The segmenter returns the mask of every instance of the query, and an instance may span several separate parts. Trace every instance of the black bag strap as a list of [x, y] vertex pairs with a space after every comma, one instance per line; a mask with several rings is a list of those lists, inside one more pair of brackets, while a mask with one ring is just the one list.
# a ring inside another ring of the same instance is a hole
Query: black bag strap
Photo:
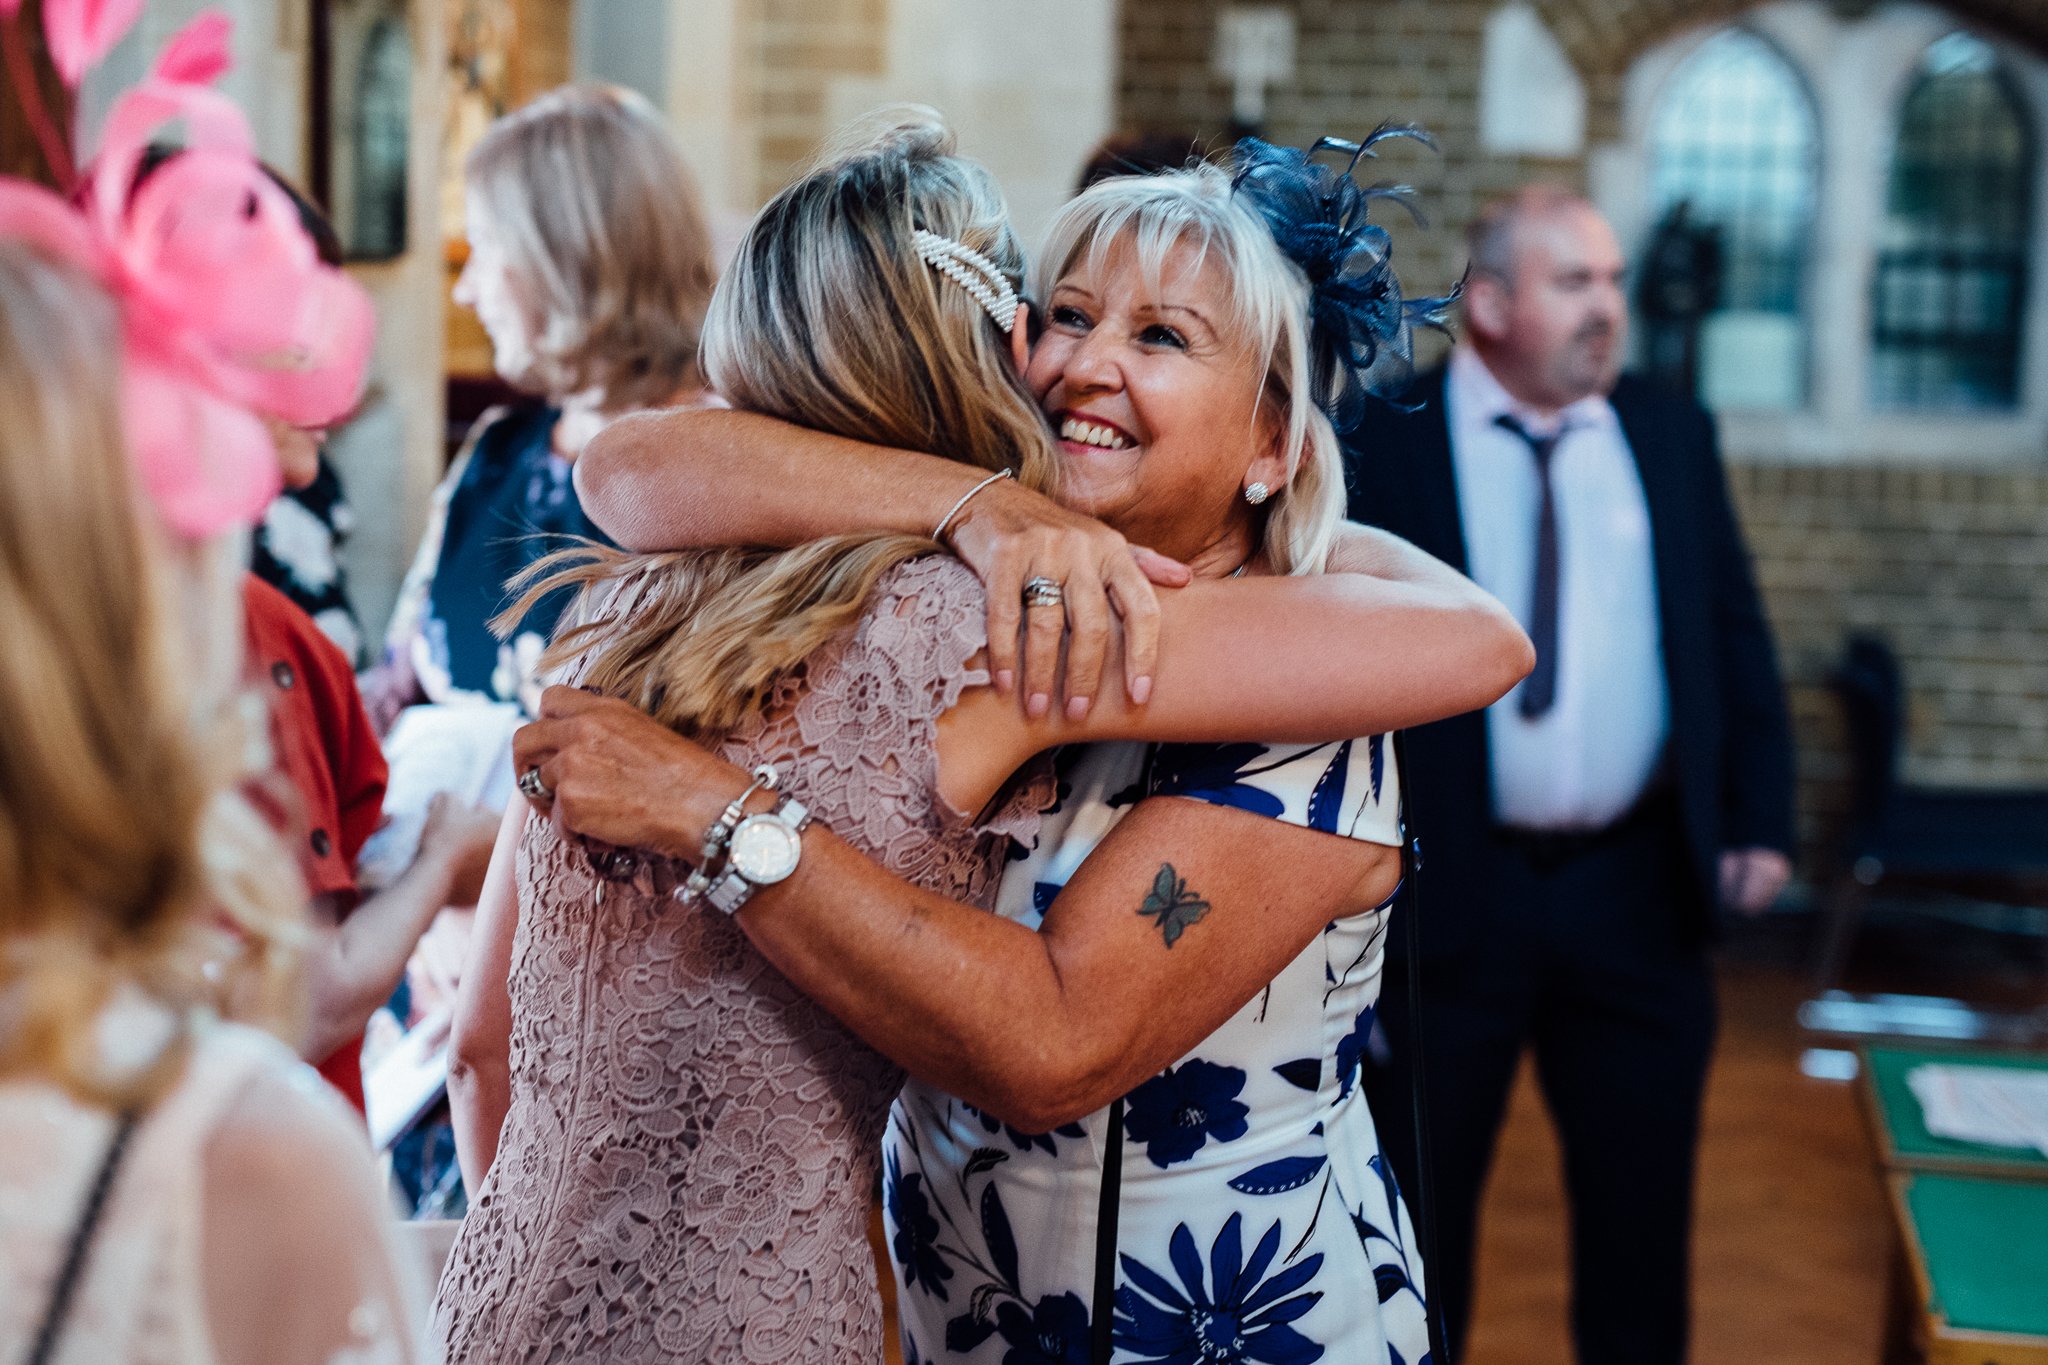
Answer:
[[139, 1120], [139, 1111], [128, 1110], [119, 1115], [118, 1122], [89, 1190], [25, 1365], [47, 1365], [54, 1357], [57, 1340], [83, 1274], [95, 1232], [101, 1220], [117, 1171]]
[[1100, 1189], [1090, 1323], [1091, 1336], [1090, 1351], [1091, 1365], [1111, 1365], [1113, 1346], [1113, 1318], [1121, 1192], [1120, 1188], [1123, 1147], [1124, 1101], [1121, 1097], [1114, 1101], [1108, 1111], [1109, 1132]]
[[[1121, 1173], [1124, 1138], [1124, 1100], [1121, 1096], [1109, 1106], [1103, 1168], [1099, 1194], [1090, 1317], [1090, 1365], [1111, 1365], [1113, 1346], [1113, 1324], [1121, 1198]], [[1149, 797], [1157, 748], [1153, 744], [1146, 749], [1138, 780], [1138, 791]]]
[[[1400, 909], [1406, 917], [1405, 950], [1409, 1023], [1412, 1137], [1416, 1171], [1415, 1206], [1411, 1213], [1425, 1274], [1436, 1264], [1435, 1205], [1422, 1043], [1421, 922], [1419, 910], [1419, 891], [1422, 860], [1419, 835], [1413, 825], [1405, 798], [1408, 769], [1404, 731], [1395, 731], [1391, 740], [1396, 768], [1403, 786], [1402, 835], [1402, 897]], [[1432, 1361], [1450, 1364], [1442, 1299], [1425, 1294], [1425, 1316]]]

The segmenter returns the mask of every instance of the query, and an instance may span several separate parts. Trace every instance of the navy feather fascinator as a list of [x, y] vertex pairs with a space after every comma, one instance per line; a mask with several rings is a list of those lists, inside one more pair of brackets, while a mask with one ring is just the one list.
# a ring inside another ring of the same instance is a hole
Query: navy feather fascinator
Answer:
[[[1303, 271], [1309, 281], [1312, 398], [1340, 434], [1350, 433], [1365, 414], [1368, 394], [1384, 396], [1404, 389], [1412, 375], [1412, 332], [1418, 325], [1444, 330], [1448, 311], [1460, 290], [1441, 297], [1405, 299], [1390, 262], [1391, 237], [1385, 228], [1368, 220], [1375, 202], [1397, 202], [1421, 223], [1409, 186], [1389, 184], [1360, 185], [1353, 175], [1360, 160], [1376, 156], [1375, 144], [1402, 137], [1436, 147], [1429, 134], [1412, 125], [1382, 125], [1361, 142], [1325, 137], [1307, 149], [1274, 146], [1254, 138], [1241, 139], [1234, 152], [1233, 192], [1265, 222], [1283, 253]], [[1350, 158], [1340, 169], [1315, 159], [1327, 153]]]

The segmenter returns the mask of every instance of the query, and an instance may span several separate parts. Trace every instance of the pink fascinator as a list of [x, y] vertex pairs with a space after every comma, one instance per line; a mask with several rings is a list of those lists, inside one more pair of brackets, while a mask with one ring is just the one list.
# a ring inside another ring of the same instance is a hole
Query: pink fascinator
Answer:
[[[28, 183], [0, 177], [0, 234], [23, 238], [93, 274], [120, 304], [123, 334], [123, 418], [140, 479], [171, 529], [194, 538], [254, 522], [281, 487], [276, 454], [263, 417], [303, 427], [326, 426], [347, 415], [358, 397], [375, 331], [369, 299], [346, 275], [320, 262], [291, 202], [258, 165], [250, 127], [238, 107], [205, 85], [229, 68], [227, 20], [209, 11], [171, 40], [146, 80], [115, 102], [91, 166], [69, 199]], [[49, 47], [67, 84], [104, 55], [136, 19], [141, 0], [45, 0]], [[135, 185], [150, 140], [172, 123], [183, 123], [186, 148]], [[9, 3], [0, 0], [10, 46], [19, 44]]]

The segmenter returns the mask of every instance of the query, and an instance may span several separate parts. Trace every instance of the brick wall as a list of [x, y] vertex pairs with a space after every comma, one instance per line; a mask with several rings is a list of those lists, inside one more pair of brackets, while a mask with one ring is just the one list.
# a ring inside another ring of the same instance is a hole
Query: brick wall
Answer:
[[750, 69], [752, 108], [758, 133], [755, 193], [763, 202], [802, 171], [831, 132], [827, 111], [828, 91], [835, 76], [877, 76], [885, 67], [886, 0], [753, 0], [745, 17], [753, 59]]
[[[1577, 163], [1486, 156], [1478, 151], [1479, 42], [1491, 5], [1470, 0], [1300, 0], [1298, 12], [1298, 80], [1269, 94], [1265, 134], [1274, 141], [1303, 144], [1325, 133], [1356, 137], [1387, 119], [1420, 123], [1440, 139], [1442, 156], [1397, 145], [1386, 153], [1383, 175], [1415, 184], [1435, 228], [1420, 232], [1389, 218], [1396, 237], [1395, 258], [1410, 289], [1434, 293], [1463, 269], [1457, 231], [1484, 200], [1536, 176], [1582, 186], [1584, 169]], [[1209, 71], [1219, 0], [1126, 0], [1122, 27], [1123, 61], [1118, 90], [1119, 125], [1198, 133], [1222, 144], [1230, 106], [1228, 86]]]
[[[1811, 848], [1840, 809], [1844, 774], [1840, 721], [1824, 683], [1848, 629], [1875, 628], [1890, 636], [1900, 653], [1912, 699], [1905, 774], [1909, 779], [1963, 785], [2048, 782], [2048, 469], [1788, 467], [1733, 449], [1730, 474], [1783, 651], [1801, 748], [1802, 827]], [[1395, 150], [1379, 172], [1415, 183], [1434, 224], [1424, 233], [1395, 224], [1396, 260], [1411, 290], [1435, 289], [1461, 269], [1460, 231], [1479, 203], [1532, 178], [1584, 187], [1584, 161], [1488, 156], [1479, 146], [1479, 52], [1491, 0], [1298, 0], [1298, 78], [1268, 95], [1266, 135], [1298, 145], [1326, 132], [1355, 135], [1388, 118], [1422, 122], [1439, 136], [1443, 155]], [[1121, 126], [1197, 133], [1222, 142], [1229, 115], [1229, 90], [1208, 70], [1220, 0], [1124, 0], [1117, 117]], [[1590, 140], [1618, 137], [1623, 76], [1633, 55], [1687, 25], [1734, 16], [1746, 0], [1536, 0], [1586, 82]], [[1954, 0], [1952, 10], [2048, 51], [2048, 8], [2027, 0]]]
[[1910, 698], [1901, 774], [1908, 781], [1959, 786], [2002, 784], [2048, 785], [2048, 471], [1827, 467], [1737, 463], [1729, 473], [1782, 655], [1801, 742], [1802, 834], [1810, 847], [1824, 838], [1842, 805], [1846, 775], [1839, 711], [1824, 682], [1848, 631], [1876, 631], [1894, 642]]

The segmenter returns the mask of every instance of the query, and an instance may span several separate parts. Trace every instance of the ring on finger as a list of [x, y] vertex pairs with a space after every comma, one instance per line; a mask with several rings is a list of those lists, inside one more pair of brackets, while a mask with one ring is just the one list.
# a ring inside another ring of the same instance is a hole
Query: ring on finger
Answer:
[[552, 802], [554, 795], [553, 790], [547, 786], [542, 778], [540, 767], [536, 765], [526, 769], [519, 777], [517, 785], [522, 794], [535, 801], [545, 803]]
[[1056, 580], [1043, 576], [1033, 576], [1026, 581], [1022, 590], [1023, 604], [1028, 608], [1062, 606], [1064, 601], [1063, 585]]

